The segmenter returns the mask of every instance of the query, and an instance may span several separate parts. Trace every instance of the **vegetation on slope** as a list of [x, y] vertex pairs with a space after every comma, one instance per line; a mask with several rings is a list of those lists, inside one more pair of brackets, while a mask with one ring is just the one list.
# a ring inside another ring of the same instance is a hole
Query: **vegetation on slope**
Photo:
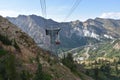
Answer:
[[7, 36], [4, 36], [0, 34], [0, 40], [3, 44], [8, 45], [12, 45], [12, 41], [9, 40]]
[[[78, 76], [83, 80], [93, 80], [93, 79], [85, 75], [85, 72], [81, 73], [83, 72], [79, 69], [82, 68], [82, 67], [75, 62], [73, 60], [72, 54], [70, 53], [69, 52], [66, 58], [65, 56], [62, 60], [62, 63], [70, 69], [72, 73], [73, 73]], [[85, 70], [85, 69], [84, 68], [84, 70]]]
[[[77, 62], [85, 66], [83, 67], [86, 69], [86, 73], [89, 77], [90, 76], [96, 80], [119, 80], [120, 78], [120, 40], [118, 39], [116, 40], [108, 42], [110, 41], [105, 42], [107, 43], [103, 43], [96, 45], [98, 44], [94, 45], [92, 45], [86, 46], [84, 49], [84, 47], [79, 50], [79, 49], [77, 50], [78, 54], [74, 56], [75, 58], [79, 57], [83, 57], [85, 59], [83, 60], [77, 60]], [[88, 52], [86, 52], [90, 55], [88, 59], [85, 58], [85, 54], [88, 47], [90, 48]]]
[[101, 62], [97, 61], [88, 65], [84, 64], [86, 65], [84, 65], [87, 70], [86, 69], [86, 74], [92, 77], [96, 80], [119, 80], [120, 78], [120, 63], [119, 65], [120, 59], [119, 61], [115, 61], [112, 63], [108, 61], [103, 61], [105, 60], [101, 61], [103, 60], [99, 61]]
[[50, 55], [50, 52], [48, 52], [40, 48], [38, 48], [34, 41], [30, 37], [8, 21], [0, 16], [0, 80], [42, 80], [40, 79], [45, 80], [80, 80], [80, 78], [72, 73], [71, 72], [68, 68], [63, 65], [61, 64], [63, 63], [59, 63], [59, 60], [55, 57]]

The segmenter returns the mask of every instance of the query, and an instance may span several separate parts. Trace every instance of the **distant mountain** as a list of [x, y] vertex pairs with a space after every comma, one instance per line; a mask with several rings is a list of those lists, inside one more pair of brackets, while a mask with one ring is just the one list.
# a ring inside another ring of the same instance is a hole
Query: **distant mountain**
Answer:
[[115, 39], [120, 37], [120, 20], [108, 19], [97, 18], [93, 19], [88, 19], [87, 21], [83, 22], [82, 22], [78, 20], [69, 22], [65, 22], [59, 23], [54, 21], [50, 19], [45, 19], [39, 16], [33, 15], [26, 16], [24, 15], [20, 15], [18, 17], [14, 17], [14, 18], [11, 17], [7, 17], [8, 20], [14, 24], [18, 26], [25, 32], [29, 34], [35, 41], [37, 43], [41, 43], [41, 47], [48, 47], [49, 43], [49, 39], [45, 34], [45, 30], [46, 28], [50, 28], [51, 26], [56, 27], [56, 26], [61, 28], [60, 34], [61, 46], [61, 47], [66, 48], [73, 48], [85, 45], [91, 43], [95, 43], [107, 40]]

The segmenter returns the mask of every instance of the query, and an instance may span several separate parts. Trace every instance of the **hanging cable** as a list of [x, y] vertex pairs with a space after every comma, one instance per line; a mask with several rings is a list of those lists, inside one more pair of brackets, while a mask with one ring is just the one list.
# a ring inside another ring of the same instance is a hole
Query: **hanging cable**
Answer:
[[46, 0], [44, 0], [44, 9], [45, 19], [47, 17], [46, 6]]
[[[40, 5], [42, 17], [45, 18], [47, 17], [46, 6], [46, 0], [40, 0]], [[48, 20], [44, 19], [42, 24], [43, 24], [44, 29], [43, 27], [44, 30], [47, 26], [47, 21]], [[44, 44], [45, 38], [46, 38], [45, 33], [44, 31], [42, 43]]]
[[76, 0], [71, 9], [70, 10], [70, 11], [66, 17], [65, 17], [64, 21], [66, 21], [68, 19], [78, 6], [82, 0]]
[[[40, 0], [41, 10], [42, 15], [45, 19], [47, 16], [46, 7], [46, 0]], [[44, 27], [48, 26], [47, 25], [47, 20], [46, 19], [43, 21]]]
[[45, 19], [47, 17], [46, 8], [46, 1], [44, 0], [40, 0], [41, 10], [42, 15]]

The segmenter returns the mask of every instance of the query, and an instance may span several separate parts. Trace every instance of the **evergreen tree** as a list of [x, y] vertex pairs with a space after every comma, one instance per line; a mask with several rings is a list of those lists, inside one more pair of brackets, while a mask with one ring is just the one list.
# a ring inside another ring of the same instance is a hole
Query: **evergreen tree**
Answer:
[[94, 71], [95, 80], [98, 80], [99, 69], [97, 68], [95, 68]]
[[115, 64], [115, 68], [116, 74], [117, 76], [119, 74], [118, 65], [117, 61]]
[[5, 80], [16, 80], [17, 76], [16, 69], [15, 60], [15, 56], [9, 53], [8, 53], [4, 55], [0, 58], [0, 76], [1, 74], [0, 78], [2, 78], [0, 80], [2, 79]]
[[30, 80], [31, 77], [29, 72], [25, 70], [23, 70], [20, 76], [22, 80]]
[[36, 74], [34, 80], [51, 80], [51, 76], [47, 74], [42, 71], [42, 66], [39, 62], [38, 66], [38, 70], [37, 68]]
[[6, 70], [6, 74], [9, 80], [16, 80], [16, 75], [15, 62], [15, 56], [11, 54], [9, 54], [8, 59], [6, 61], [6, 66], [5, 64]]
[[13, 45], [16, 49], [16, 50], [20, 52], [21, 51], [20, 48], [14, 38], [14, 44]]
[[64, 57], [64, 59], [62, 59], [62, 63], [69, 68], [70, 68], [71, 71], [74, 72], [76, 71], [76, 65], [74, 63], [73, 59], [72, 54], [68, 53], [67, 57]]
[[37, 68], [35, 79], [33, 80], [44, 80], [43, 77], [44, 79], [42, 70], [42, 66], [39, 62], [38, 66], [38, 70]]
[[109, 64], [105, 64], [101, 66], [100, 69], [103, 73], [104, 72], [105, 75], [110, 76], [110, 74], [111, 68]]

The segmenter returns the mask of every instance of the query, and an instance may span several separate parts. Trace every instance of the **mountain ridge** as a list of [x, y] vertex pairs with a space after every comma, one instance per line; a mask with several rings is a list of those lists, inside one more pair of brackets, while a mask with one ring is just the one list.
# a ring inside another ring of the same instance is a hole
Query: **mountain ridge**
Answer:
[[[105, 40], [106, 39], [112, 39], [119, 38], [120, 36], [120, 23], [119, 25], [120, 20], [108, 19], [97, 18], [93, 19], [89, 19], [83, 22], [79, 21], [79, 20], [68, 22], [56, 22], [50, 19], [46, 19], [36, 15], [30, 15], [28, 16], [24, 19], [20, 16], [13, 18], [8, 17], [6, 18], [14, 24], [18, 26], [25, 32], [31, 36], [35, 41], [37, 43], [41, 43], [42, 45], [42, 46], [50, 48], [47, 46], [51, 44], [47, 42], [50, 40], [48, 39], [50, 38], [46, 37], [45, 30], [45, 28], [54, 27], [59, 27], [61, 28], [60, 35], [61, 39], [62, 47], [67, 48], [73, 48], [77, 47], [91, 43], [100, 42]], [[87, 41], [83, 41], [86, 39], [84, 38], [91, 38], [91, 40]], [[19, 19], [19, 17], [21, 18], [23, 19]]]

